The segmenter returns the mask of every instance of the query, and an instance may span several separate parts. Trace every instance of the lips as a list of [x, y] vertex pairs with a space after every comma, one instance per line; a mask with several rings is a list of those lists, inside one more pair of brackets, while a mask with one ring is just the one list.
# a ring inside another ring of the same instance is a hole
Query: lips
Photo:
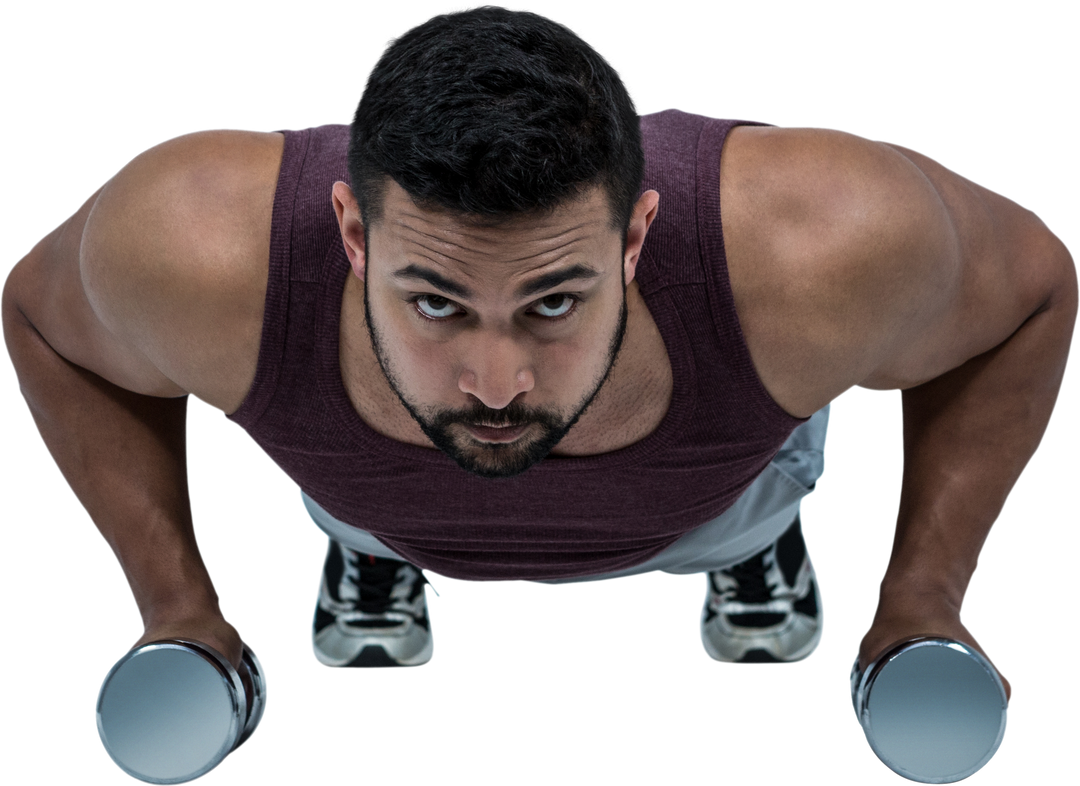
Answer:
[[498, 427], [471, 424], [464, 426], [475, 439], [483, 442], [500, 443], [506, 443], [514, 441], [522, 435], [528, 427], [528, 424], [514, 426]]

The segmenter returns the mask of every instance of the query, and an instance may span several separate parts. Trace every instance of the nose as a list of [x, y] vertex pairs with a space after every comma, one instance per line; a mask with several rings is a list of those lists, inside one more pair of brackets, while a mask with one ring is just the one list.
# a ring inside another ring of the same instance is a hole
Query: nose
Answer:
[[479, 399], [490, 409], [506, 409], [516, 397], [533, 389], [535, 382], [532, 371], [524, 367], [521, 358], [521, 353], [512, 351], [498, 352], [491, 351], [480, 354], [481, 360], [476, 363], [469, 364], [462, 369], [458, 382], [458, 389]]

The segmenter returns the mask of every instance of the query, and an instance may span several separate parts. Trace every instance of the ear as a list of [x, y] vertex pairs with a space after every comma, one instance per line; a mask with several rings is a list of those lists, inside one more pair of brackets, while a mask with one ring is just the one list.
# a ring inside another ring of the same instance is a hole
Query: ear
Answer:
[[342, 181], [338, 181], [333, 184], [332, 199], [346, 253], [354, 273], [359, 279], [364, 280], [366, 269], [366, 245], [363, 224], [355, 197], [350, 187]]
[[643, 193], [636, 203], [633, 210], [627, 233], [624, 261], [624, 270], [625, 280], [627, 285], [632, 281], [636, 272], [636, 267], [647, 232], [657, 214], [659, 201], [659, 194], [654, 190], [648, 190]]

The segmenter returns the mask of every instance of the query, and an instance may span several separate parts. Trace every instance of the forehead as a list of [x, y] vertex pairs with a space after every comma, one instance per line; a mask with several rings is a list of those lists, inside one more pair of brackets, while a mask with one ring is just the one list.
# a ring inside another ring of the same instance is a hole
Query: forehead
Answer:
[[467, 276], [479, 276], [498, 270], [503, 276], [525, 273], [546, 267], [577, 263], [587, 260], [598, 268], [621, 263], [621, 235], [611, 228], [609, 200], [602, 188], [591, 189], [580, 198], [563, 204], [552, 212], [519, 215], [497, 220], [418, 206], [397, 183], [390, 181], [385, 192], [382, 217], [370, 231], [375, 237], [372, 252], [378, 257], [388, 254], [405, 262], [422, 262], [454, 270]]

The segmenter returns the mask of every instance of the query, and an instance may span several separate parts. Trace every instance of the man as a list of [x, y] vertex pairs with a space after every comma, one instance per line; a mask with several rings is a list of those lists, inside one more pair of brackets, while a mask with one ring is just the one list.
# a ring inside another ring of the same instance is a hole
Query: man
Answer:
[[398, 560], [468, 578], [584, 579], [656, 567], [710, 576], [702, 639], [713, 658], [790, 660], [808, 655], [820, 634], [816, 590], [798, 531], [797, 500], [813, 484], [826, 404], [850, 386], [904, 389], [906, 466], [897, 537], [877, 616], [860, 649], [863, 663], [895, 641], [927, 632], [975, 642], [959, 620], [960, 603], [988, 528], [1043, 432], [1060, 383], [1077, 306], [1070, 255], [1036, 217], [911, 152], [834, 133], [773, 129], [667, 114], [645, 119], [645, 189], [634, 163], [632, 107], [610, 69], [570, 35], [535, 17], [483, 11], [436, 20], [402, 38], [383, 58], [359, 107], [346, 184], [343, 133], [325, 128], [294, 135], [205, 133], [168, 142], [136, 159], [18, 264], [4, 290], [5, 334], [25, 395], [56, 461], [123, 564], [147, 627], [141, 642], [178, 635], [202, 640], [239, 660], [240, 635], [224, 620], [193, 541], [183, 468], [183, 396], [193, 392], [239, 421], [302, 484], [313, 519], [348, 543], [331, 547], [315, 627], [319, 659], [335, 664], [420, 663], [431, 654], [419, 572]]

